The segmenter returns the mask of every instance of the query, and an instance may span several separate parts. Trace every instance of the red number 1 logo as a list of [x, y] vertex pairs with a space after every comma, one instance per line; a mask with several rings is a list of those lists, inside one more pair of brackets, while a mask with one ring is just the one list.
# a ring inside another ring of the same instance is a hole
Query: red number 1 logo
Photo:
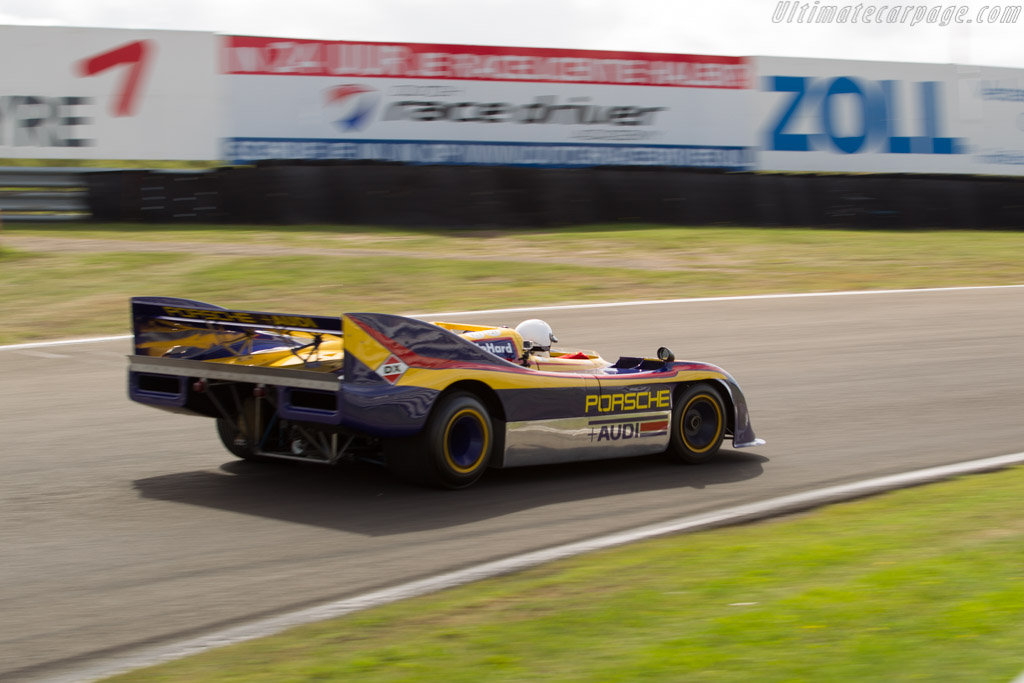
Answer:
[[114, 104], [114, 116], [132, 116], [136, 102], [140, 82], [148, 57], [152, 51], [151, 41], [139, 40], [77, 62], [77, 67], [79, 74], [86, 77], [101, 73], [119, 65], [131, 65]]

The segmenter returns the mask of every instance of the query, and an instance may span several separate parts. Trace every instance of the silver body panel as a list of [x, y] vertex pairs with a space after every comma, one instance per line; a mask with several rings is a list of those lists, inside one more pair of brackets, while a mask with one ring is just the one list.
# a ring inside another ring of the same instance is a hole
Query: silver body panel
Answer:
[[624, 415], [580, 417], [507, 423], [503, 467], [512, 467], [625, 457], [657, 453], [667, 449], [669, 441], [670, 411], [657, 411]]
[[218, 380], [270, 384], [278, 386], [335, 391], [339, 389], [342, 378], [334, 373], [284, 368], [269, 368], [256, 366], [234, 365], [184, 359], [176, 359], [133, 355], [129, 357], [129, 370], [135, 372]]

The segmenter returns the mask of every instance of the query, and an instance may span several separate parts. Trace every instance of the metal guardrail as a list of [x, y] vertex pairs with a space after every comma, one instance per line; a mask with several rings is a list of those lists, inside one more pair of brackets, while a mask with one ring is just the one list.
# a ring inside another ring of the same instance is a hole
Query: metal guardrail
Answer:
[[88, 191], [85, 175], [86, 171], [79, 169], [41, 167], [37, 168], [9, 167], [0, 167], [0, 218], [7, 222], [31, 222], [84, 220], [91, 217], [87, 201]]

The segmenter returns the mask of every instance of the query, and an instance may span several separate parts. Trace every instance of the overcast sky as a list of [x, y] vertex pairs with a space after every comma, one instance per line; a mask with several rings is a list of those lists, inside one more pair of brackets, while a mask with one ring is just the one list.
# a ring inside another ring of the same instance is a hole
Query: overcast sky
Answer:
[[[915, 26], [912, 6], [903, 3], [895, 16], [892, 4], [834, 0], [804, 0], [808, 14], [786, 22], [793, 5], [773, 0], [446, 0], [0, 0], [0, 23], [123, 28], [198, 30], [229, 34], [338, 40], [496, 45], [730, 55], [763, 55], [966, 64], [1024, 67], [1024, 15], [1014, 23], [980, 24], [977, 17], [982, 8], [1001, 7], [1000, 0], [972, 1], [959, 5], [929, 3], [921, 8], [962, 9], [961, 23], [928, 23], [928, 14]], [[817, 23], [809, 13], [816, 4], [846, 8], [847, 23]], [[884, 8], [881, 24], [874, 15], [865, 23], [866, 12]], [[937, 10], [932, 18], [943, 19]]]

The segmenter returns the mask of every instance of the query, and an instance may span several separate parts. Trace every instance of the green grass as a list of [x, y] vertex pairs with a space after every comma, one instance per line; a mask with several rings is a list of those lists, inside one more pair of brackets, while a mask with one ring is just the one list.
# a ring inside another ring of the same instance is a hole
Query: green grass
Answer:
[[[182, 226], [65, 224], [20, 226], [9, 224], [0, 236], [0, 344], [51, 338], [126, 332], [128, 296], [157, 293], [206, 300], [226, 306], [328, 314], [357, 309], [401, 313], [635, 299], [840, 290], [1024, 283], [1024, 232], [911, 231], [907, 232], [599, 225], [556, 230], [454, 231], [328, 226]], [[246, 254], [224, 253], [225, 247], [249, 249]]]
[[1024, 493], [1024, 467], [828, 507], [798, 517], [635, 544], [296, 629], [271, 638], [233, 646], [113, 679], [130, 681], [478, 681], [1009, 681], [1024, 669], [1024, 521], [1019, 512]]

